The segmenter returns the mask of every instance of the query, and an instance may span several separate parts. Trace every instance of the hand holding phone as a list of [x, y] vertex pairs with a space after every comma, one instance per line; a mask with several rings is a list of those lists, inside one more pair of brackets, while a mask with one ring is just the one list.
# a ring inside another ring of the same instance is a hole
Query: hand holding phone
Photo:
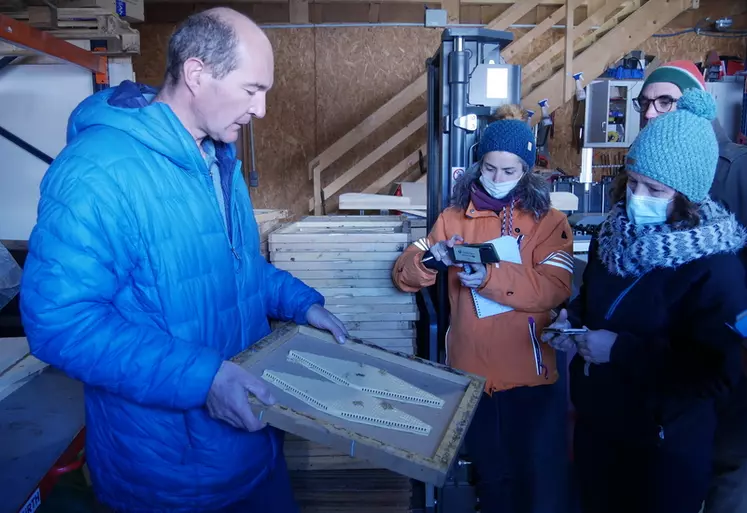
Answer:
[[568, 313], [566, 309], [562, 309], [557, 318], [553, 323], [543, 330], [541, 337], [542, 341], [548, 344], [555, 349], [561, 351], [568, 351], [574, 348], [576, 344], [573, 337], [574, 334], [584, 333], [586, 331], [584, 328], [578, 329], [573, 329], [568, 319]]

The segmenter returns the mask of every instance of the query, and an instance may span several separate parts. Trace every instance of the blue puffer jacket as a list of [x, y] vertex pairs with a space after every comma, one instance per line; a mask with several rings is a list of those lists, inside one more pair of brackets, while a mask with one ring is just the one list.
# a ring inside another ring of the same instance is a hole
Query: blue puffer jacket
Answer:
[[21, 306], [24, 324], [33, 354], [85, 383], [87, 457], [98, 497], [119, 512], [200, 512], [217, 510], [246, 496], [270, 470], [280, 449], [276, 433], [270, 428], [251, 434], [212, 419], [203, 406], [213, 379], [222, 361], [233, 356], [270, 332], [268, 317], [304, 323], [306, 311], [313, 304], [323, 304], [323, 297], [286, 272], [276, 269], [260, 257], [257, 225], [233, 146], [217, 145], [229, 227], [226, 231], [207, 167], [194, 140], [166, 104], [148, 104], [156, 91], [130, 82], [89, 97], [74, 110], [68, 128], [68, 144], [53, 163], [42, 182], [37, 224], [31, 235], [21, 291]]

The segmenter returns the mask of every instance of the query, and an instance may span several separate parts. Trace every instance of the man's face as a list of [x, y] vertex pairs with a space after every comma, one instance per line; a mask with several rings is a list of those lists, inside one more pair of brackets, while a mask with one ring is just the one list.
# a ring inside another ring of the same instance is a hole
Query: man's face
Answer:
[[641, 127], [644, 127], [648, 121], [668, 112], [674, 112], [677, 107], [676, 101], [682, 96], [682, 92], [674, 83], [662, 82], [660, 83], [652, 83], [643, 88], [639, 97], [639, 101], [641, 105]]
[[237, 49], [238, 65], [236, 69], [221, 79], [214, 78], [209, 69], [205, 69], [201, 78], [202, 83], [195, 94], [195, 105], [199, 124], [209, 138], [226, 143], [236, 142], [242, 125], [248, 124], [252, 116], [263, 118], [266, 111], [266, 94], [273, 85], [274, 75], [274, 61], [271, 47], [267, 41], [253, 42], [251, 50], [245, 41], [241, 41]]

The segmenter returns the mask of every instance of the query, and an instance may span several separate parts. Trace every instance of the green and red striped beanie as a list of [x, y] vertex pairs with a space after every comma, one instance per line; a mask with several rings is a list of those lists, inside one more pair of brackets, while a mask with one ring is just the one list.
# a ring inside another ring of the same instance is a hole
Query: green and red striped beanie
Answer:
[[648, 84], [655, 83], [673, 83], [683, 92], [688, 89], [695, 88], [705, 90], [705, 83], [703, 75], [692, 61], [684, 60], [680, 60], [667, 63], [654, 70], [645, 81], [643, 85], [644, 89]]

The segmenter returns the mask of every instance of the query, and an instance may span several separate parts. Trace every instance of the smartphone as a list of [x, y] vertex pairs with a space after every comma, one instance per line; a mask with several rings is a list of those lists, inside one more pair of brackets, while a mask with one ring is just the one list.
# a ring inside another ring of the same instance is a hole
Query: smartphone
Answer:
[[500, 259], [495, 247], [490, 243], [482, 244], [464, 244], [456, 245], [449, 250], [451, 259], [456, 263], [488, 264], [499, 263]]
[[553, 328], [548, 327], [543, 330], [543, 332], [559, 334], [574, 335], [586, 333], [588, 330], [584, 328], [567, 328], [563, 329]]

